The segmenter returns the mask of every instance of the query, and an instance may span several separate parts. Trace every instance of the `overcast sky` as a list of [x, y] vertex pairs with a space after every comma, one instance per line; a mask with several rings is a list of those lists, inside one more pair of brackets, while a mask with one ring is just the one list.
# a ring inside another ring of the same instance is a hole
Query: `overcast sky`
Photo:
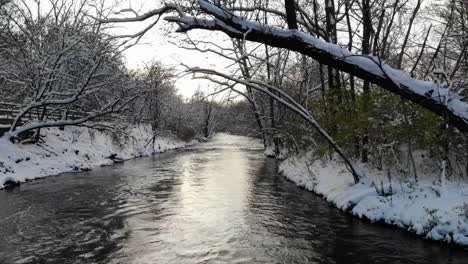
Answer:
[[[180, 33], [174, 33], [171, 26], [161, 20], [156, 26], [143, 37], [138, 45], [132, 47], [125, 52], [127, 62], [129, 69], [135, 69], [143, 67], [145, 63], [155, 60], [161, 61], [165, 65], [176, 68], [180, 72], [183, 68], [180, 62], [190, 66], [196, 66], [213, 68], [226, 71], [226, 67], [230, 64], [227, 60], [223, 59], [216, 55], [187, 50], [178, 47], [170, 42], [176, 42], [185, 36]], [[194, 80], [189, 76], [178, 79], [175, 84], [181, 94], [185, 97], [190, 97], [199, 87], [204, 90], [210, 90], [215, 86], [207, 81], [198, 80]], [[161, 5], [160, 1], [127, 0], [121, 3], [118, 9], [131, 7], [141, 14], [148, 10], [160, 7]], [[144, 28], [149, 22], [144, 23], [140, 22], [124, 23], [114, 25], [115, 28], [111, 31], [114, 34], [129, 34], [138, 32]], [[189, 33], [192, 38], [207, 40], [222, 41], [227, 38], [220, 33], [197, 30]]]

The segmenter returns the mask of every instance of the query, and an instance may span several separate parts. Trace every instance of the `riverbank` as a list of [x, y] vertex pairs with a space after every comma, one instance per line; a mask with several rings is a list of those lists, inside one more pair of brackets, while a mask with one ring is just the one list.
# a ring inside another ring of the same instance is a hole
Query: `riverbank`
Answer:
[[158, 137], [152, 142], [153, 133], [151, 127], [142, 125], [138, 126], [131, 126], [123, 133], [114, 133], [81, 127], [68, 127], [63, 130], [55, 128], [43, 129], [43, 143], [31, 144], [13, 144], [5, 137], [0, 137], [0, 189], [4, 188], [4, 183], [8, 181], [19, 182], [55, 175], [66, 172], [88, 170], [99, 166], [110, 165], [115, 162], [110, 157], [114, 157], [121, 161], [163, 152], [169, 150], [185, 147], [187, 143], [178, 139], [169, 137]]
[[306, 156], [289, 158], [280, 164], [279, 169], [281, 174], [298, 185], [318, 194], [341, 210], [349, 212], [361, 218], [366, 218], [373, 222], [380, 221], [403, 228], [429, 239], [443, 241], [468, 246], [468, 183], [446, 181], [444, 185], [432, 182], [433, 178], [429, 177], [420, 179], [417, 183], [413, 181], [403, 181], [394, 176], [389, 178], [386, 171], [377, 171], [359, 164], [369, 178], [358, 184], [353, 184], [353, 179], [343, 163], [335, 161], [323, 162], [319, 160], [311, 161]]

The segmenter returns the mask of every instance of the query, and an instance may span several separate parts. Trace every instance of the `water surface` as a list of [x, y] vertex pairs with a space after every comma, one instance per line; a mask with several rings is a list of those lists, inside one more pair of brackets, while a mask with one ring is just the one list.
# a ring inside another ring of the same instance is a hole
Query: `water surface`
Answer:
[[0, 191], [0, 263], [133, 263], [137, 264], [152, 263], [462, 263], [468, 264], [468, 250], [422, 239], [396, 228], [368, 223], [345, 214], [330, 206], [319, 197], [296, 186], [277, 173], [275, 161], [263, 158], [261, 141], [249, 138], [219, 134], [209, 143], [194, 146], [189, 149], [131, 161], [116, 166], [99, 168], [89, 172], [62, 175], [28, 183], [11, 192]]

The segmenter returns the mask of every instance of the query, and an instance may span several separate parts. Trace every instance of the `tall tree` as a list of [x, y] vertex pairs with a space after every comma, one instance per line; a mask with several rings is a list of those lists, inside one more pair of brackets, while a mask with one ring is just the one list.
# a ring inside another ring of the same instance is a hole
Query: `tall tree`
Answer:
[[293, 0], [285, 0], [285, 4], [286, 14], [287, 18], [288, 28], [292, 30], [298, 29], [298, 25], [297, 21], [296, 12], [295, 1]]

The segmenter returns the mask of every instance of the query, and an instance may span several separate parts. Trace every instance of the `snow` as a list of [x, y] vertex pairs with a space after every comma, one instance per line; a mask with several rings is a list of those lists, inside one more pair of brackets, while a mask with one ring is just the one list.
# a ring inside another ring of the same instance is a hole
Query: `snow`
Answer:
[[6, 136], [0, 137], [0, 190], [5, 182], [9, 180], [23, 182], [30, 179], [41, 178], [66, 172], [85, 170], [100, 166], [114, 164], [109, 157], [113, 154], [124, 160], [142, 156], [148, 156], [160, 152], [185, 147], [187, 143], [169, 136], [155, 138], [154, 150], [152, 143], [148, 144], [153, 136], [152, 127], [142, 125], [138, 126], [130, 126], [124, 134], [115, 134], [108, 132], [104, 132], [82, 127], [67, 127], [63, 131], [56, 128], [42, 129], [45, 136], [43, 143], [35, 144], [13, 144]]
[[[376, 76], [389, 79], [402, 90], [406, 90], [410, 92], [428, 97], [445, 106], [455, 115], [465, 120], [468, 120], [468, 103], [464, 102], [462, 96], [445, 88], [441, 87], [434, 82], [419, 80], [412, 77], [407, 73], [393, 68], [389, 65], [384, 63], [374, 56], [366, 56], [354, 54], [336, 44], [328, 43], [317, 38], [297, 30], [287, 30], [250, 21], [242, 17], [238, 17], [204, 0], [199, 0], [199, 4], [202, 10], [212, 15], [217, 19], [211, 24], [216, 23], [226, 31], [237, 33], [239, 29], [247, 34], [252, 31], [265, 32], [280, 38], [285, 38], [296, 39], [300, 41], [310, 48], [319, 50], [324, 53], [327, 53], [339, 60], [353, 65]], [[193, 19], [188, 22], [184, 16], [185, 21], [179, 21], [186, 23], [185, 27], [195, 26], [200, 23], [210, 23], [206, 20]], [[211, 25], [207, 28], [212, 28], [216, 29], [215, 25]], [[228, 26], [222, 21], [230, 21]], [[172, 21], [177, 21], [173, 16]], [[235, 25], [235, 30], [232, 25]]]
[[264, 149], [263, 153], [265, 157], [275, 158], [280, 160], [284, 159], [288, 156], [288, 152], [287, 149], [283, 148], [279, 148], [279, 153], [276, 153], [275, 146], [273, 143], [268, 143], [264, 148]]
[[[429, 180], [430, 177], [424, 178], [417, 183], [410, 181], [402, 181], [395, 178], [390, 183], [386, 178], [386, 172], [373, 170], [368, 166], [360, 164], [366, 174], [373, 178], [365, 178], [361, 183], [354, 185], [352, 177], [342, 162], [332, 161], [323, 162], [319, 160], [312, 161], [305, 155], [286, 159], [280, 164], [279, 169], [283, 175], [298, 185], [323, 196], [326, 200], [342, 210], [347, 211], [361, 218], [367, 218], [373, 222], [380, 221], [403, 228], [430, 239], [437, 240], [464, 245], [468, 245], [468, 184], [451, 182], [444, 177], [442, 186]], [[385, 194], [380, 191], [383, 187]], [[392, 193], [389, 192], [391, 186]]]
[[273, 144], [268, 144], [266, 147], [265, 145], [264, 154], [266, 157], [275, 157], [276, 153], [275, 152], [275, 148]]

